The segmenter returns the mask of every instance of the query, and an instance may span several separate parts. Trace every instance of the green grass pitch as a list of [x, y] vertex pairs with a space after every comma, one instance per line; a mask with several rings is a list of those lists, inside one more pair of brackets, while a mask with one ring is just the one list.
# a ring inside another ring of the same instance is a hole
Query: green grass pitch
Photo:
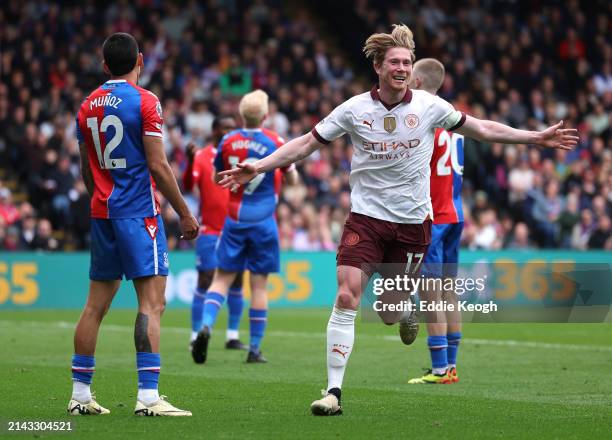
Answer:
[[[309, 406], [325, 385], [325, 328], [330, 310], [280, 310], [272, 310], [262, 350], [270, 362], [265, 365], [244, 364], [246, 353], [224, 350], [225, 311], [221, 316], [205, 365], [194, 365], [188, 351], [188, 310], [168, 311], [163, 318], [161, 391], [177, 406], [191, 410], [195, 416], [184, 419], [158, 418], [137, 418], [132, 414], [137, 390], [132, 328], [135, 312], [115, 309], [105, 318], [99, 338], [93, 387], [99, 401], [113, 412], [108, 417], [69, 417], [64, 414], [71, 390], [70, 369], [73, 330], [79, 311], [58, 311], [0, 312], [0, 436], [5, 437], [8, 420], [70, 420], [75, 423], [73, 433], [36, 433], [36, 438], [108, 439], [113, 438], [161, 438], [168, 439], [249, 438], [291, 439], [302, 438], [412, 438], [416, 439], [607, 438], [612, 434], [612, 380], [608, 374], [612, 361], [612, 324], [473, 324], [466, 326], [458, 360], [460, 383], [452, 385], [406, 385], [407, 379], [419, 375], [429, 362], [422, 329], [418, 341], [410, 348], [400, 344], [396, 327], [358, 322], [356, 341], [345, 378], [342, 417], [323, 418], [310, 416]], [[248, 326], [243, 322], [242, 340], [248, 340]], [[34, 438], [34, 433], [19, 433], [13, 437]]]

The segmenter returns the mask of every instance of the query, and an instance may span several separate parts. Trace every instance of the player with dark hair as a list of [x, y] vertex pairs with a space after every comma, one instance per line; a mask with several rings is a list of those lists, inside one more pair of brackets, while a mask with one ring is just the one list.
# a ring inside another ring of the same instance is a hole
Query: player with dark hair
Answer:
[[[229, 191], [216, 183], [214, 179], [215, 171], [213, 163], [217, 153], [217, 146], [224, 135], [236, 128], [234, 117], [215, 117], [212, 126], [212, 139], [210, 144], [196, 152], [196, 146], [192, 143], [188, 145], [187, 152], [188, 164], [183, 175], [183, 186], [185, 191], [191, 191], [196, 186], [200, 197], [200, 211], [201, 219], [200, 234], [196, 243], [196, 267], [198, 271], [197, 287], [192, 300], [191, 317], [192, 330], [190, 342], [191, 349], [201, 327], [206, 292], [210, 285], [217, 265], [216, 246], [220, 234], [228, 211]], [[239, 339], [239, 326], [244, 304], [242, 289], [242, 274], [238, 274], [229, 290], [227, 300], [229, 312], [228, 327], [226, 333], [226, 349], [247, 349], [246, 345], [242, 344]]]
[[158, 382], [161, 365], [160, 352], [160, 320], [165, 307], [165, 289], [169, 263], [166, 239], [155, 187], [165, 196], [180, 217], [181, 238], [192, 240], [198, 233], [198, 222], [191, 214], [181, 194], [165, 154], [162, 139], [162, 110], [158, 97], [137, 85], [143, 64], [143, 57], [134, 38], [127, 33], [117, 33], [110, 36], [103, 44], [104, 70], [111, 78], [86, 98], [80, 108], [77, 118], [77, 137], [79, 144], [83, 179], [91, 198], [91, 256], [89, 297], [75, 330], [72, 365], [73, 393], [67, 409], [70, 415], [107, 414], [111, 411], [98, 404], [92, 395], [90, 386], [95, 368], [94, 356], [99, 328], [103, 318], [108, 310], [124, 276], [134, 284], [138, 301], [138, 309], [134, 333], [138, 386], [135, 414], [143, 416], [191, 416], [191, 412], [176, 408], [158, 394]]
[[440, 127], [487, 142], [539, 144], [545, 147], [571, 149], [578, 141], [576, 129], [563, 129], [561, 122], [539, 132], [515, 129], [493, 121], [480, 120], [457, 111], [445, 100], [421, 90], [412, 90], [408, 87], [414, 58], [414, 43], [412, 31], [406, 25], [394, 25], [392, 32], [372, 34], [366, 41], [363, 52], [371, 60], [379, 82], [371, 91], [354, 96], [337, 107], [308, 133], [291, 140], [273, 153], [255, 162], [239, 162], [236, 168], [221, 173], [223, 185], [234, 188], [258, 178], [260, 174], [301, 160], [338, 137], [349, 133], [353, 147], [350, 179], [351, 187], [351, 212], [345, 224], [337, 255], [338, 291], [327, 329], [327, 360], [328, 382], [324, 397], [311, 403], [311, 412], [316, 415], [337, 415], [342, 413], [341, 388], [346, 367], [353, 347], [355, 319], [362, 294], [368, 279], [383, 263], [402, 265], [410, 272], [416, 273], [431, 239], [430, 163], [433, 149], [434, 129]]

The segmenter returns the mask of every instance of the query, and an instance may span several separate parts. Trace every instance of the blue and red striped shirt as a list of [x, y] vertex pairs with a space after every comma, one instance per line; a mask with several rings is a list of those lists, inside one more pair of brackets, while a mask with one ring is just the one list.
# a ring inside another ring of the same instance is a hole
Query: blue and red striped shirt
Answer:
[[[282, 178], [281, 170], [276, 170], [260, 174], [247, 184], [230, 193], [228, 214], [232, 220], [247, 222], [257, 222], [267, 219], [274, 215]], [[237, 129], [224, 136], [220, 142], [214, 164], [217, 172], [233, 168], [239, 162], [254, 162], [273, 153], [279, 147], [285, 142], [277, 133], [267, 129]]]
[[155, 184], [148, 169], [142, 136], [151, 136], [162, 137], [162, 110], [158, 99], [153, 93], [124, 80], [109, 80], [97, 89], [83, 101], [77, 116], [77, 141], [86, 145], [91, 170], [94, 182], [94, 193], [91, 200], [91, 216], [95, 218], [136, 218], [153, 217], [160, 213], [159, 202], [155, 193]]

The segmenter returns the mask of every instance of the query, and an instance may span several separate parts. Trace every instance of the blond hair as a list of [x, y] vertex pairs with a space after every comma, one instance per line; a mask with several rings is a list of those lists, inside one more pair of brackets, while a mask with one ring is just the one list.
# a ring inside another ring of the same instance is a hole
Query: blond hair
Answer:
[[239, 104], [239, 112], [246, 126], [251, 128], [259, 126], [268, 113], [268, 94], [262, 90], [258, 89], [243, 96]]
[[410, 51], [412, 60], [415, 60], [415, 45], [412, 32], [409, 27], [403, 24], [394, 24], [391, 34], [381, 33], [372, 34], [366, 41], [363, 50], [367, 58], [373, 61], [375, 65], [380, 65], [383, 61], [387, 50], [396, 47], [405, 48]]
[[412, 78], [419, 78], [421, 82], [420, 88], [429, 92], [435, 94], [443, 84], [445, 73], [445, 69], [442, 63], [436, 59], [432, 58], [424, 58], [416, 62], [413, 67], [412, 74]]

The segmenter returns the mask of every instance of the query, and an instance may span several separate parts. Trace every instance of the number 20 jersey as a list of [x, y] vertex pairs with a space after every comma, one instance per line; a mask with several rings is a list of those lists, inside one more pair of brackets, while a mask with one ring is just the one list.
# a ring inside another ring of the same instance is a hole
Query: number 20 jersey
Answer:
[[82, 104], [77, 117], [77, 141], [86, 145], [91, 170], [94, 182], [94, 192], [91, 202], [91, 217], [96, 218], [142, 218], [153, 217], [160, 213], [159, 202], [155, 193], [155, 185], [148, 168], [142, 136], [162, 137], [162, 110], [158, 99], [153, 93], [124, 80], [109, 80], [88, 96]]
[[461, 195], [464, 161], [464, 137], [457, 133], [453, 133], [438, 127], [435, 131], [433, 153], [431, 161], [431, 198], [434, 215], [434, 224], [451, 224], [464, 222]]

